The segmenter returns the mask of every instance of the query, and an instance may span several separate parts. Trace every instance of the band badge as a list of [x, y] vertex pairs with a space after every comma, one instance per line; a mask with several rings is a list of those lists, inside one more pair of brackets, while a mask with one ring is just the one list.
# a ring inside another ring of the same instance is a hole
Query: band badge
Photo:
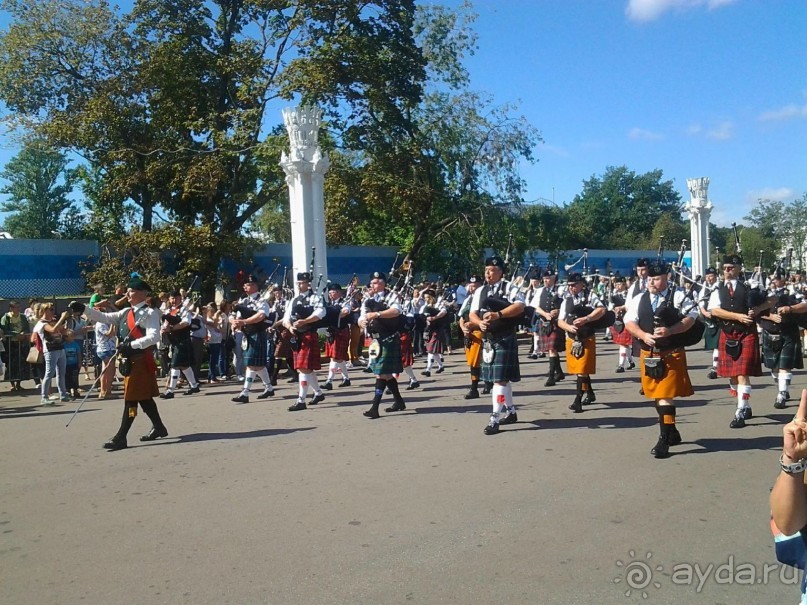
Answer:
[[584, 345], [582, 341], [574, 341], [571, 348], [571, 354], [577, 359], [581, 359], [585, 353], [585, 349]]
[[483, 352], [482, 356], [484, 362], [489, 364], [493, 362], [495, 357], [495, 349], [490, 341], [485, 341], [483, 344]]
[[368, 349], [368, 354], [371, 359], [374, 359], [380, 356], [381, 351], [381, 347], [380, 343], [377, 339], [373, 339]]

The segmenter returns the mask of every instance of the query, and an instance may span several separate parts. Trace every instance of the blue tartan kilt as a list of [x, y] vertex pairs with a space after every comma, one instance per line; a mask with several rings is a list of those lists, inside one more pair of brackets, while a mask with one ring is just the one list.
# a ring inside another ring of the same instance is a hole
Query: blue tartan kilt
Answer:
[[243, 362], [245, 366], [258, 366], [263, 367], [267, 365], [268, 349], [268, 340], [266, 330], [262, 330], [258, 332], [250, 335], [244, 334], [243, 338], [247, 343], [247, 347], [243, 354]]
[[493, 338], [490, 340], [493, 346], [495, 352], [493, 361], [490, 363], [482, 362], [481, 373], [482, 380], [486, 382], [520, 382], [520, 370], [518, 356], [517, 336], [514, 332], [503, 337]]
[[403, 372], [403, 368], [401, 352], [401, 343], [399, 333], [396, 332], [383, 338], [378, 339], [381, 349], [380, 353], [376, 358], [370, 359], [369, 366], [372, 372], [375, 376], [390, 374], [395, 374]]
[[785, 369], [789, 370], [796, 369], [803, 369], [803, 365], [801, 340], [797, 331], [795, 335], [783, 333], [778, 335], [781, 339], [778, 344], [773, 337], [767, 332], [763, 330], [763, 358], [765, 366], [771, 370]]

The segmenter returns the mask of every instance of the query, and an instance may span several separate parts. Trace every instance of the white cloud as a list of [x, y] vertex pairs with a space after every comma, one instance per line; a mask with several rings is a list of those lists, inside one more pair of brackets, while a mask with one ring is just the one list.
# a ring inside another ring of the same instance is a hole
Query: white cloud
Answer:
[[787, 187], [779, 187], [777, 188], [765, 188], [758, 190], [752, 190], [746, 193], [746, 201], [754, 204], [755, 205], [758, 200], [763, 199], [774, 201], [784, 201], [782, 202], [792, 201], [796, 196], [795, 190]]
[[653, 132], [645, 129], [634, 127], [628, 133], [628, 138], [634, 140], [655, 141], [662, 140], [665, 138], [662, 134]]
[[728, 5], [738, 0], [628, 0], [625, 12], [629, 19], [636, 21], [651, 21], [657, 19], [666, 12], [673, 10], [686, 10], [702, 6], [706, 6], [709, 10], [713, 10]]
[[790, 104], [781, 108], [764, 112], [758, 117], [758, 121], [780, 121], [799, 118], [807, 118], [807, 104], [805, 104], [800, 106], [796, 104]]
[[703, 130], [702, 126], [698, 123], [694, 123], [687, 128], [686, 133], [691, 136], [695, 136], [701, 134]]
[[709, 129], [705, 134], [707, 138], [719, 140], [727, 140], [733, 137], [734, 125], [731, 121], [724, 121], [714, 128]]

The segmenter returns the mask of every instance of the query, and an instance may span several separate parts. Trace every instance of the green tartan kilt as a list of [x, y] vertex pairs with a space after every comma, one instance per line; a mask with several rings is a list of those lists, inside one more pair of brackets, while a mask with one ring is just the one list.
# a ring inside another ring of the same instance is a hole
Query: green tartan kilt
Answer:
[[719, 341], [720, 327], [716, 324], [711, 324], [715, 327], [709, 327], [708, 322], [704, 331], [704, 348], [707, 350], [713, 350], [718, 348]]
[[369, 366], [373, 374], [377, 376], [382, 375], [399, 373], [403, 372], [400, 337], [398, 331], [392, 334], [378, 339], [381, 347], [380, 354], [375, 359], [370, 359]]
[[765, 366], [770, 370], [787, 369], [803, 369], [804, 366], [802, 356], [801, 340], [798, 333], [794, 334], [781, 334], [781, 349], [776, 345], [773, 344], [771, 336], [768, 332], [763, 331], [763, 358]]
[[266, 330], [262, 330], [250, 335], [244, 334], [243, 337], [247, 343], [247, 347], [244, 351], [243, 356], [243, 362], [246, 367], [261, 367], [266, 366], [268, 353], [268, 340]]
[[520, 382], [520, 371], [518, 355], [517, 337], [514, 331], [513, 333], [503, 337], [491, 339], [495, 353], [493, 361], [490, 363], [482, 362], [481, 373], [482, 380], [486, 382]]
[[193, 354], [192, 343], [189, 336], [187, 339], [183, 339], [178, 342], [171, 345], [172, 349], [172, 356], [171, 360], [172, 368], [183, 368], [190, 367], [193, 362]]

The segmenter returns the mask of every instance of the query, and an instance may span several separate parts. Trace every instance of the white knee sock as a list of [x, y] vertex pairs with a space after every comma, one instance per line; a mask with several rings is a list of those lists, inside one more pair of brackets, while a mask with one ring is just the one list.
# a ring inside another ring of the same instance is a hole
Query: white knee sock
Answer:
[[243, 395], [248, 395], [251, 389], [256, 373], [253, 369], [247, 368], [245, 371], [245, 377], [242, 392]]
[[412, 366], [409, 366], [404, 368], [404, 372], [406, 373], [410, 380], [411, 381], [417, 381]]
[[298, 394], [300, 399], [304, 401], [307, 396], [309, 388], [309, 383], [308, 379], [310, 374], [299, 373], [299, 377]]
[[341, 379], [345, 380], [349, 380], [348, 370], [346, 361], [340, 361], [342, 362], [337, 362], [337, 367], [341, 373], [343, 378]]
[[336, 370], [338, 367], [337, 361], [331, 360], [329, 364], [328, 373], [326, 378], [327, 382], [331, 382], [334, 377]]
[[181, 370], [172, 367], [170, 374], [170, 379], [169, 384], [168, 391], [172, 391], [176, 388], [178, 380], [181, 374]]
[[186, 368], [181, 371], [187, 379], [189, 385], [193, 388], [195, 388], [199, 386], [198, 382], [197, 382], [194, 374], [192, 368]]
[[737, 394], [738, 402], [737, 410], [742, 410], [743, 408], [750, 407], [750, 398], [752, 389], [751, 385], [737, 385], [738, 396]]
[[271, 384], [271, 380], [269, 376], [268, 371], [264, 366], [263, 368], [255, 373], [260, 378], [264, 385], [265, 390], [273, 391], [273, 388]]
[[434, 354], [428, 352], [427, 357], [427, 364], [426, 371], [430, 371], [433, 365], [434, 361]]
[[309, 384], [314, 391], [314, 395], [321, 395], [321, 390], [316, 373], [317, 372], [313, 372], [307, 375]]
[[624, 346], [620, 345], [619, 350], [619, 363], [618, 367], [622, 368], [626, 365], [627, 353], [627, 348]]
[[712, 369], [716, 369], [718, 365], [719, 352], [717, 348], [713, 350], [712, 359]]
[[508, 413], [515, 413], [515, 407], [513, 402], [512, 389], [512, 383], [508, 382], [504, 387], [505, 403]]
[[501, 412], [506, 403], [505, 387], [496, 383], [492, 387], [491, 395], [492, 397], [492, 413], [490, 419], [491, 423], [498, 423]]

